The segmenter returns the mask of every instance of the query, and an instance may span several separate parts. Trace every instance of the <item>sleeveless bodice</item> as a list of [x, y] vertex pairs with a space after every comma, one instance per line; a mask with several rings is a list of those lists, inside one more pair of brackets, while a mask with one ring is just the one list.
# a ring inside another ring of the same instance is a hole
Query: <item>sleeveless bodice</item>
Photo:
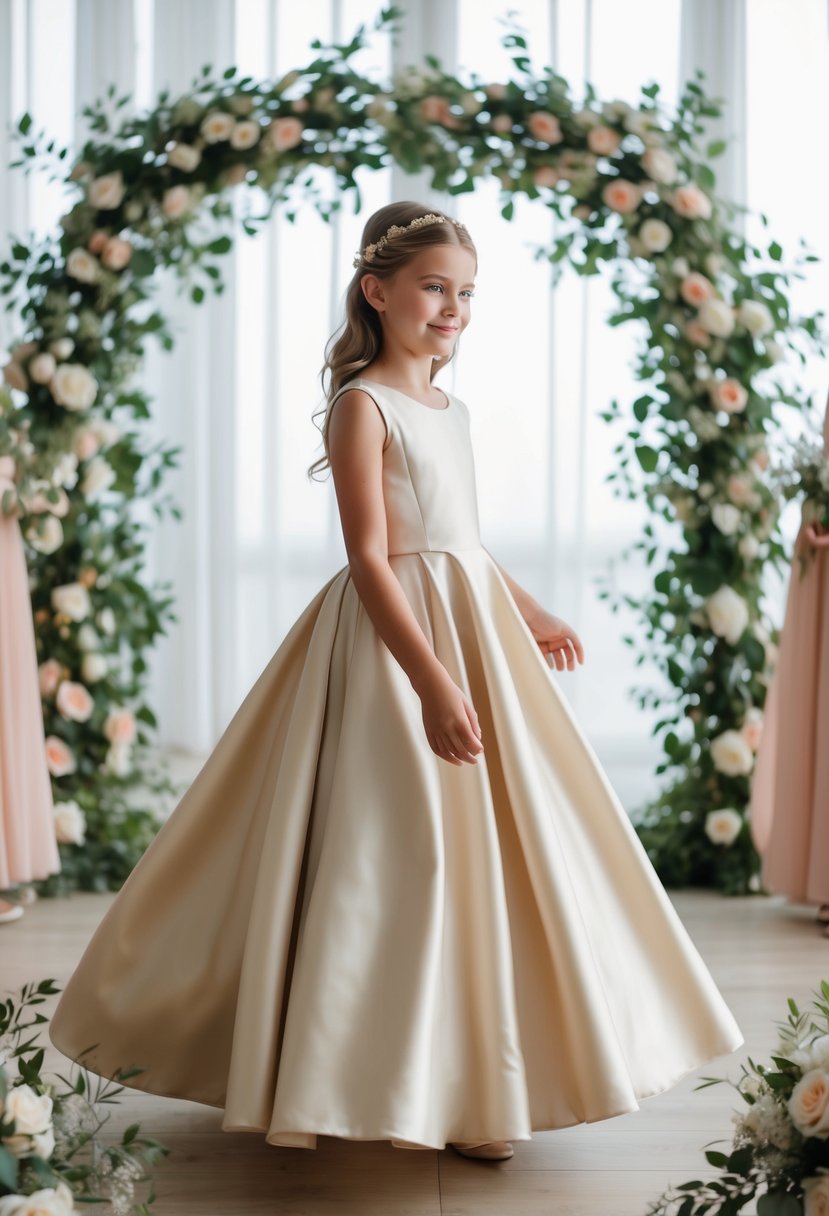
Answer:
[[387, 432], [383, 454], [383, 486], [386, 509], [389, 557], [401, 553], [479, 548], [481, 544], [474, 460], [471, 442], [468, 407], [461, 399], [443, 389], [449, 405], [441, 409], [429, 407], [398, 390], [358, 376], [342, 385], [328, 410], [342, 393], [356, 387], [370, 395], [383, 416]]

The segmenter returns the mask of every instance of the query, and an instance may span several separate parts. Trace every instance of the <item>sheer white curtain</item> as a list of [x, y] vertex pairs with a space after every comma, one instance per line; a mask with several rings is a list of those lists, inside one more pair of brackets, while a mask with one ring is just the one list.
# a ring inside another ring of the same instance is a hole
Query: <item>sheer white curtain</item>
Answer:
[[[184, 520], [154, 527], [148, 576], [170, 581], [179, 619], [151, 661], [162, 743], [200, 757], [211, 747], [302, 607], [345, 559], [332, 484], [308, 482], [304, 470], [321, 451], [311, 415], [322, 401], [318, 372], [325, 340], [336, 325], [364, 217], [394, 196], [445, 206], [467, 222], [480, 248], [480, 269], [474, 321], [444, 382], [467, 400], [472, 412], [484, 542], [519, 581], [580, 631], [588, 654], [584, 670], [554, 675], [630, 810], [648, 794], [657, 757], [647, 716], [637, 712], [626, 690], [651, 678], [621, 642], [632, 621], [613, 616], [597, 596], [595, 578], [642, 526], [642, 504], [615, 499], [607, 482], [617, 438], [597, 416], [614, 395], [625, 402], [637, 393], [629, 369], [637, 335], [603, 325], [613, 301], [607, 281], [567, 279], [551, 294], [548, 271], [529, 250], [550, 237], [550, 219], [542, 207], [520, 206], [511, 225], [500, 219], [492, 186], [460, 199], [440, 197], [396, 169], [361, 175], [362, 211], [346, 198], [343, 214], [328, 226], [309, 208], [292, 224], [277, 216], [255, 240], [243, 238], [224, 264], [227, 292], [197, 308], [168, 281], [158, 286], [179, 340], [170, 356], [153, 351], [143, 377], [156, 398], [148, 442], [160, 437], [183, 446], [180, 471], [167, 483], [184, 508]], [[642, 84], [657, 78], [669, 104], [696, 64], [706, 68], [710, 90], [725, 97], [734, 144], [716, 168], [727, 194], [769, 211], [791, 245], [801, 233], [829, 257], [825, 212], [812, 200], [826, 197], [825, 169], [811, 144], [790, 166], [804, 204], [766, 206], [775, 184], [766, 148], [790, 137], [794, 119], [823, 106], [817, 128], [825, 139], [826, 36], [824, 1], [715, 0], [512, 0], [410, 0], [408, 18], [395, 46], [376, 36], [359, 65], [379, 74], [432, 53], [445, 63], [499, 78], [509, 69], [499, 19], [511, 8], [528, 29], [534, 63], [551, 62], [570, 82], [576, 98], [590, 79], [602, 98], [637, 99]], [[163, 87], [184, 91], [205, 62], [269, 77], [308, 61], [312, 38], [344, 37], [380, 12], [380, 0], [314, 0], [301, 6], [263, 0], [0, 0], [0, 132], [26, 108], [63, 143], [76, 137], [72, 115], [114, 80], [144, 108]], [[47, 229], [66, 207], [60, 191], [8, 173], [0, 181], [0, 232]], [[772, 91], [745, 67], [747, 46], [761, 58], [776, 46], [774, 106], [767, 102], [758, 132], [752, 102]], [[809, 307], [827, 284], [823, 265], [798, 289]], [[633, 562], [617, 576], [634, 593], [648, 582]], [[4, 317], [0, 344], [18, 336]], [[807, 54], [810, 73], [797, 72], [797, 54]]]

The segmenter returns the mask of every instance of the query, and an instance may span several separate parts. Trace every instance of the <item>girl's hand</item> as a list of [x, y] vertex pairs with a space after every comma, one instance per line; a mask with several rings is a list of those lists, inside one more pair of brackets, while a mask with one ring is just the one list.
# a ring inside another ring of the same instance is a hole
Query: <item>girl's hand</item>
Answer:
[[477, 756], [484, 750], [480, 739], [481, 733], [476, 712], [468, 698], [444, 669], [443, 673], [430, 680], [419, 693], [421, 699], [423, 723], [430, 746], [437, 755], [452, 764], [477, 763]]
[[576, 632], [563, 620], [541, 609], [527, 624], [548, 663], [550, 654], [558, 671], [563, 671], [566, 666], [569, 671], [574, 670], [576, 657], [579, 663], [584, 663], [584, 652], [582, 644]]
[[818, 532], [814, 523], [808, 523], [805, 528], [805, 536], [814, 548], [818, 549], [825, 548], [829, 548], [829, 532]]

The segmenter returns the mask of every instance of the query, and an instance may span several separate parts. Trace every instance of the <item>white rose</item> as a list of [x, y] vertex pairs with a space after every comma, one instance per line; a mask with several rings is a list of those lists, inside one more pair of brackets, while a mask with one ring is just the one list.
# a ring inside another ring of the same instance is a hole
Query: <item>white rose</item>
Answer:
[[26, 529], [26, 539], [30, 546], [38, 552], [48, 555], [57, 551], [63, 543], [64, 537], [63, 527], [59, 519], [53, 515], [47, 515], [34, 522]]
[[742, 635], [748, 623], [749, 617], [748, 608], [744, 599], [729, 586], [725, 585], [708, 598], [705, 605], [710, 625], [716, 635], [722, 637], [732, 645], [736, 643]]
[[705, 820], [705, 832], [709, 839], [716, 844], [731, 845], [736, 839], [740, 832], [742, 825], [742, 819], [739, 813], [731, 808], [712, 811], [708, 813]]
[[711, 741], [711, 757], [716, 769], [728, 776], [737, 776], [746, 775], [751, 772], [754, 762], [754, 757], [752, 752], [742, 735], [737, 730], [727, 730]]
[[648, 176], [658, 183], [665, 184], [673, 184], [677, 176], [677, 164], [672, 155], [663, 149], [657, 148], [648, 148], [642, 157], [642, 164]]
[[175, 142], [167, 153], [168, 161], [171, 166], [186, 172], [192, 172], [201, 163], [202, 155], [200, 149], [188, 144]]
[[81, 672], [84, 679], [87, 683], [96, 683], [105, 677], [108, 673], [109, 665], [106, 657], [93, 651], [84, 654], [81, 665]]
[[803, 1075], [794, 1088], [788, 1102], [788, 1108], [793, 1122], [803, 1136], [829, 1140], [829, 1075], [821, 1069], [811, 1069]]
[[81, 282], [88, 283], [93, 283], [98, 280], [100, 273], [100, 265], [97, 258], [85, 248], [79, 246], [71, 249], [66, 262], [66, 271], [72, 277]]
[[189, 212], [194, 202], [194, 198], [189, 188], [183, 185], [176, 185], [165, 190], [162, 199], [162, 210], [169, 219], [177, 219]]
[[28, 367], [28, 372], [31, 379], [40, 384], [48, 384], [54, 374], [56, 367], [56, 361], [54, 355], [48, 352], [41, 352], [32, 359]]
[[250, 120], [245, 120], [237, 123], [230, 137], [230, 143], [233, 148], [239, 150], [245, 150], [251, 148], [259, 141], [261, 134], [261, 128], [258, 122]]
[[751, 561], [757, 557], [760, 550], [760, 546], [759, 542], [755, 536], [751, 534], [747, 534], [741, 538], [738, 544], [738, 551], [745, 561]]
[[38, 1095], [28, 1084], [22, 1084], [12, 1088], [6, 1095], [4, 1114], [5, 1120], [14, 1121], [15, 1134], [32, 1135], [44, 1132], [51, 1126], [53, 1100], [48, 1094]]
[[734, 329], [734, 316], [732, 308], [725, 301], [718, 299], [710, 299], [704, 301], [700, 306], [697, 319], [700, 324], [708, 333], [718, 337], [728, 337]]
[[745, 300], [740, 305], [737, 314], [737, 318], [754, 337], [762, 337], [774, 328], [774, 322], [771, 312], [764, 303], [754, 300]]
[[49, 350], [57, 360], [67, 360], [74, 350], [74, 341], [68, 337], [63, 337], [52, 341], [49, 345]]
[[98, 387], [97, 381], [88, 368], [81, 364], [71, 363], [62, 363], [57, 368], [50, 384], [50, 390], [55, 401], [66, 408], [72, 410], [88, 409], [96, 399]]
[[220, 110], [215, 110], [209, 112], [201, 122], [200, 131], [206, 141], [211, 144], [227, 140], [230, 138], [236, 124], [235, 120], [232, 115]]
[[26, 1196], [10, 1195], [0, 1199], [0, 1216], [71, 1216], [75, 1212], [72, 1193], [68, 1186], [62, 1182], [55, 1188], [41, 1189]]
[[802, 1179], [802, 1184], [804, 1196], [804, 1216], [829, 1216], [829, 1175], [823, 1174]]
[[776, 363], [782, 361], [785, 357], [785, 350], [783, 346], [775, 340], [767, 338], [764, 343], [766, 353], [771, 360]]
[[728, 536], [732, 535], [738, 530], [741, 520], [741, 511], [731, 503], [718, 503], [713, 506], [711, 513], [712, 519], [715, 525], [722, 534]]
[[116, 171], [93, 179], [88, 188], [87, 197], [90, 204], [98, 210], [112, 210], [120, 206], [125, 194], [125, 188], [121, 171]]
[[131, 771], [131, 758], [132, 750], [129, 744], [113, 744], [108, 748], [105, 758], [103, 767], [117, 776], [129, 776]]
[[812, 1041], [809, 1047], [809, 1067], [822, 1069], [829, 1073], [829, 1034], [823, 1034]]
[[85, 622], [78, 631], [78, 644], [81, 650], [86, 651], [94, 651], [98, 649], [100, 644], [100, 640], [99, 636], [93, 627], [89, 622]]
[[51, 603], [54, 610], [62, 613], [74, 621], [81, 621], [89, 615], [91, 606], [87, 588], [80, 583], [75, 582], [54, 587], [51, 594]]
[[85, 839], [86, 819], [82, 810], [75, 800], [67, 800], [54, 803], [54, 819], [56, 838], [60, 843], [82, 845]]
[[113, 484], [116, 479], [116, 474], [110, 463], [102, 455], [95, 455], [89, 463], [84, 477], [80, 487], [82, 493], [87, 499], [92, 500], [99, 496]]
[[663, 252], [673, 240], [673, 234], [670, 228], [665, 222], [658, 219], [649, 219], [644, 222], [639, 230], [639, 236], [645, 248], [652, 252]]
[[108, 419], [98, 418], [92, 421], [89, 425], [92, 432], [101, 447], [111, 447], [121, 436], [122, 432], [118, 425]]
[[116, 627], [116, 622], [114, 613], [111, 607], [106, 606], [97, 613], [97, 622], [101, 631], [110, 635], [114, 634]]

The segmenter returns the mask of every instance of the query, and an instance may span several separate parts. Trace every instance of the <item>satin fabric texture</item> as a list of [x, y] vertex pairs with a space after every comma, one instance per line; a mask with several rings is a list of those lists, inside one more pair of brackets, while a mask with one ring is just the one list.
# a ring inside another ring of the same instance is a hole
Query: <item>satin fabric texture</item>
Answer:
[[533, 1132], [621, 1115], [700, 1065], [741, 1045], [742, 1034], [664, 890], [494, 561], [481, 545], [469, 409], [452, 393], [445, 408], [431, 408], [396, 390], [357, 376], [340, 389], [358, 387], [370, 394], [386, 424], [383, 471], [390, 563], [434, 652], [477, 709], [485, 751], [476, 765], [451, 766], [428, 747], [419, 698], [365, 611], [346, 566], [333, 575], [304, 609], [245, 698], [210, 756], [111, 906], [64, 991], [51, 1024], [51, 1039], [69, 1057], [90, 1047], [88, 1066], [104, 1075], [136, 1064], [146, 1069], [131, 1085], [223, 1108], [225, 1131], [261, 1131], [270, 1144], [316, 1148], [318, 1135], [388, 1141], [402, 1148], [443, 1148], [449, 1141], [527, 1140]]
[[[55, 833], [52, 788], [46, 758], [45, 737], [32, 610], [24, 548], [18, 518], [0, 513], [0, 890], [48, 877], [61, 869]], [[0, 456], [0, 497], [14, 486], [15, 463], [11, 455]]]
[[[768, 890], [800, 903], [829, 903], [829, 659], [829, 550], [813, 548], [805, 534], [806, 521], [802, 520], [795, 542], [776, 666], [766, 697], [762, 734], [752, 777], [749, 819], [755, 845], [762, 858], [762, 881]], [[824, 450], [829, 456], [829, 402], [824, 421]], [[810, 559], [802, 578], [799, 559], [802, 554]]]

